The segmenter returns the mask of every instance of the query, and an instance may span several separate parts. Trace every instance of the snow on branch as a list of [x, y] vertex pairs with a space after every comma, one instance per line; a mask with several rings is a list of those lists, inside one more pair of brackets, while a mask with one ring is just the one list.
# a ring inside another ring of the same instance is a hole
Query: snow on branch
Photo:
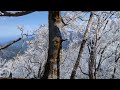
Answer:
[[5, 11], [1, 11], [0, 16], [13, 16], [14, 17], [26, 15], [34, 12], [35, 11], [24, 11], [12, 12]]

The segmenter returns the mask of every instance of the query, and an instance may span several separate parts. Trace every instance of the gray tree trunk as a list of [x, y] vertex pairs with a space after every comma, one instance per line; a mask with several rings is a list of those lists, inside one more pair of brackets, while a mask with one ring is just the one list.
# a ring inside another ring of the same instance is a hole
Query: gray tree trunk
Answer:
[[95, 44], [93, 40], [92, 41], [91, 43], [90, 41], [90, 56], [88, 64], [89, 68], [89, 79], [96, 79], [96, 65], [95, 52], [94, 44]]
[[71, 74], [70, 79], [75, 79], [76, 72], [79, 65], [80, 61], [83, 51], [84, 48], [88, 37], [88, 35], [90, 31], [90, 27], [92, 24], [93, 12], [91, 12], [90, 15], [88, 23], [86, 29], [85, 33], [84, 34], [82, 42], [81, 40], [81, 45], [79, 51], [77, 59], [74, 66]]

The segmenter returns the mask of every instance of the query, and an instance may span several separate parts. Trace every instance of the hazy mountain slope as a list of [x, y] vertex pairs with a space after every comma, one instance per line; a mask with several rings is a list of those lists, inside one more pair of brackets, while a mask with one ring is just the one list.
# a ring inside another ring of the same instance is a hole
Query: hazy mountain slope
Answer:
[[[24, 51], [27, 50], [27, 46], [28, 46], [26, 42], [27, 41], [34, 39], [34, 37], [28, 37], [30, 38], [25, 38], [24, 40], [24, 45], [22, 40], [21, 40], [17, 42], [9, 47], [5, 49], [0, 51], [0, 54], [1, 58], [5, 59], [9, 59], [7, 60], [11, 59], [17, 55], [17, 53], [22, 54], [24, 54]], [[12, 39], [8, 41], [6, 40], [5, 39], [3, 43], [2, 41], [0, 45], [3, 46], [11, 42], [12, 41], [14, 40]], [[23, 48], [22, 46], [23, 43]]]

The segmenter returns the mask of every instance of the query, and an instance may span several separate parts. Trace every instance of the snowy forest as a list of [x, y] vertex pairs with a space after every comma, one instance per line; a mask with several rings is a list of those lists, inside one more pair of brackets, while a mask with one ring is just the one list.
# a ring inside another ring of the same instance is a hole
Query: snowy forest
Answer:
[[[120, 79], [120, 11], [47, 11], [48, 15], [48, 24], [46, 25], [43, 24], [34, 29], [33, 33], [28, 33], [24, 32], [25, 30], [24, 26], [19, 25], [17, 28], [21, 32], [21, 36], [16, 39], [12, 40], [4, 45], [0, 44], [0, 79]], [[22, 16], [23, 17], [32, 13], [37, 12], [45, 12], [43, 11], [0, 11], [0, 17], [2, 18], [6, 17], [11, 18], [18, 17]]]

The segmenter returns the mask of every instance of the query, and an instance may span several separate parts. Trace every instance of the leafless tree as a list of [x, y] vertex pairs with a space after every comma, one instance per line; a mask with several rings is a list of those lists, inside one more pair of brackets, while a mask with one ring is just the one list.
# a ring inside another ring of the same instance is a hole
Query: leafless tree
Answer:
[[90, 15], [88, 23], [83, 37], [83, 40], [82, 40], [79, 52], [77, 59], [77, 61], [76, 61], [72, 71], [70, 79], [74, 79], [75, 77], [76, 71], [79, 65], [79, 64], [82, 54], [84, 48], [87, 40], [88, 39], [88, 35], [90, 31], [90, 28], [91, 26], [94, 13], [95, 12], [91, 12]]

